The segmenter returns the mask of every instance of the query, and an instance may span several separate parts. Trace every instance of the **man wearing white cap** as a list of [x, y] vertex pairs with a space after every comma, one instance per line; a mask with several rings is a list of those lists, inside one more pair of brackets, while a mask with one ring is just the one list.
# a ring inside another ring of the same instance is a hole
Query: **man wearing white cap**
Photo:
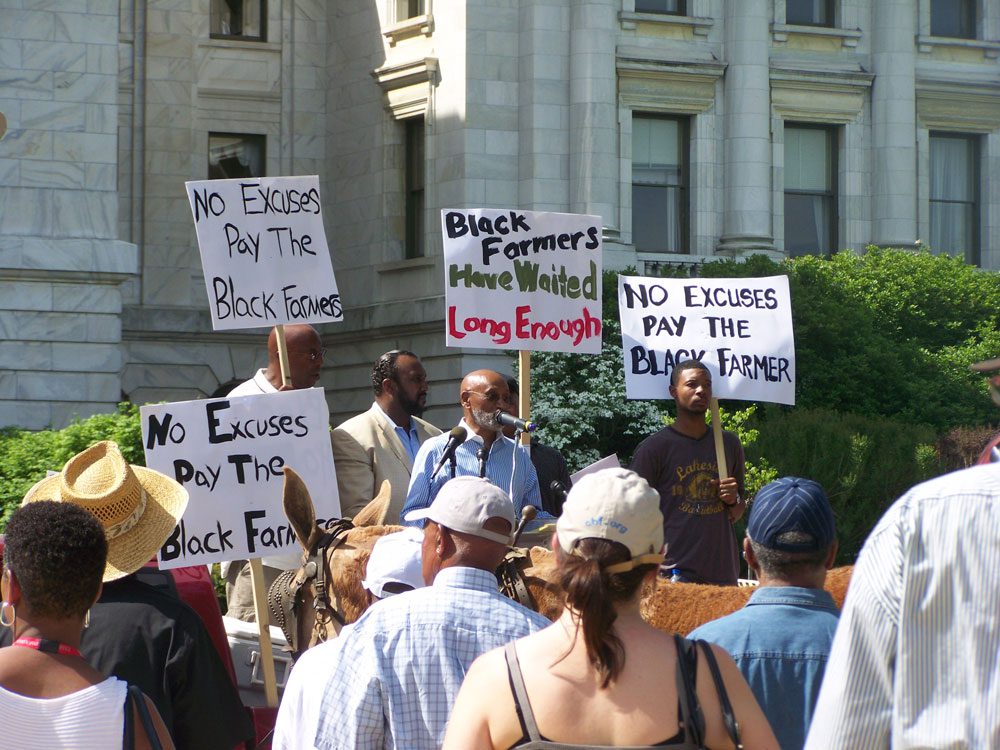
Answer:
[[[322, 693], [318, 686], [325, 682], [342, 644], [353, 624], [347, 624], [338, 637], [307, 650], [298, 660], [284, 690], [273, 735], [272, 746], [275, 750], [289, 750], [313, 747], [320, 712]], [[362, 582], [371, 604], [387, 597], [424, 586], [421, 561], [422, 531], [409, 528], [381, 537], [375, 544], [367, 562], [365, 577]]]
[[422, 570], [426, 588], [386, 600], [371, 608], [340, 638], [343, 642], [332, 666], [332, 674], [323, 691], [322, 707], [315, 743], [316, 748], [435, 750], [440, 747], [451, 708], [468, 667], [478, 655], [549, 625], [548, 620], [499, 594], [494, 573], [511, 542], [515, 521], [514, 505], [505, 492], [487, 480], [474, 477], [460, 477], [445, 483], [430, 506], [407, 514], [406, 521], [427, 520], [422, 536]]

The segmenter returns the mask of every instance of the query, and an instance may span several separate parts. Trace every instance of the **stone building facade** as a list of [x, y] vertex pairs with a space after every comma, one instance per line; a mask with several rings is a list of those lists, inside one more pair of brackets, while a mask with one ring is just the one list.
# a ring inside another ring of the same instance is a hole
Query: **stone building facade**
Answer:
[[328, 351], [323, 380], [335, 422], [370, 403], [370, 363], [387, 348], [409, 348], [422, 355], [432, 381], [428, 418], [444, 426], [456, 418], [456, 383], [464, 371], [487, 364], [509, 370], [509, 359], [489, 352], [444, 348], [440, 208], [504, 206], [602, 215], [607, 267], [691, 264], [721, 256], [861, 250], [870, 243], [955, 252], [989, 270], [1000, 263], [1000, 0], [217, 0], [0, 0], [0, 111], [7, 122], [0, 155], [0, 423], [39, 428], [111, 408], [123, 397], [139, 402], [200, 398], [262, 366], [264, 331], [213, 333], [184, 181], [238, 173], [319, 174], [333, 262], [345, 305], [344, 323], [322, 327]]

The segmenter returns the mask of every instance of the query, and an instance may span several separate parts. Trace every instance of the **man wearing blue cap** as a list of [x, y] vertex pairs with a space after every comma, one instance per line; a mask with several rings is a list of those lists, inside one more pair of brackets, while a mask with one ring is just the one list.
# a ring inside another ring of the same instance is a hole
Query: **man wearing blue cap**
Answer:
[[703, 639], [720, 645], [730, 653], [753, 691], [784, 750], [802, 749], [820, 690], [839, 615], [831, 595], [823, 589], [827, 571], [832, 567], [838, 547], [833, 514], [824, 489], [814, 480], [785, 476], [760, 489], [751, 507], [743, 553], [750, 567], [757, 573], [760, 585], [743, 609], [697, 628], [689, 637]]

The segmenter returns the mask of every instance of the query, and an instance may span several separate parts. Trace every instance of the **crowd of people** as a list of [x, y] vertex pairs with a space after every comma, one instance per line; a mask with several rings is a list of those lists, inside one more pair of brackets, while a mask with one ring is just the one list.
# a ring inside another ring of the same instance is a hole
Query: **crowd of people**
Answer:
[[[498, 419], [498, 411], [516, 415], [517, 380], [488, 369], [468, 373], [460, 385], [461, 422], [447, 434], [420, 418], [427, 405], [427, 374], [418, 356], [405, 350], [379, 356], [372, 370], [373, 406], [333, 429], [331, 439], [342, 509], [353, 516], [389, 481], [392, 495], [382, 521], [405, 526], [375, 543], [363, 577], [370, 607], [334, 639], [303, 654], [285, 687], [273, 738], [274, 748], [506, 749], [511, 748], [1000, 748], [1000, 474], [996, 466], [977, 467], [919, 485], [897, 501], [874, 528], [858, 559], [842, 613], [823, 585], [838, 551], [835, 516], [823, 487], [808, 478], [784, 477], [764, 486], [748, 504], [742, 446], [734, 434], [723, 434], [725, 465], [720, 473], [707, 415], [713, 392], [710, 370], [694, 359], [672, 368], [669, 387], [678, 419], [640, 444], [629, 467], [592, 472], [571, 485], [563, 456], [536, 441], [525, 447]], [[187, 491], [170, 477], [127, 463], [113, 442], [91, 446], [29, 491], [7, 526], [0, 594], [0, 706], [0, 747], [129, 747], [234, 748], [253, 736], [234, 685], [198, 618], [146, 564], [172, 531], [187, 503]], [[499, 593], [495, 574], [529, 505], [552, 527], [551, 546], [564, 609], [553, 622]], [[740, 552], [758, 582], [745, 607], [683, 635], [656, 630], [642, 617], [642, 598], [657, 586], [736, 585]], [[273, 332], [267, 365], [230, 395], [267, 393], [316, 384], [325, 350], [311, 326], [285, 326], [291, 379], [282, 376]], [[245, 560], [229, 568], [230, 615], [253, 619]], [[279, 556], [266, 561], [272, 578], [294, 563]], [[746, 514], [746, 536], [738, 546], [731, 525]], [[982, 364], [983, 371], [1000, 370], [999, 360]]]

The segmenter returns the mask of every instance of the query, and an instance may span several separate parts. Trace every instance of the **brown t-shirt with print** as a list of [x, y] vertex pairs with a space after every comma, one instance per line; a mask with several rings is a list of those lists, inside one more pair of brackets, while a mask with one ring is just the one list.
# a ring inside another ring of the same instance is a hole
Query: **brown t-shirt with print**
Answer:
[[[737, 547], [726, 509], [709, 482], [718, 478], [714, 440], [711, 428], [699, 440], [687, 436], [668, 426], [644, 440], [636, 450], [630, 467], [660, 493], [660, 505], [664, 518], [664, 535], [667, 547], [665, 565], [685, 570], [696, 580], [717, 584], [736, 585], [739, 567]], [[742, 446], [734, 433], [723, 431], [723, 443], [730, 474], [736, 478], [740, 496], [744, 496], [745, 459]]]

